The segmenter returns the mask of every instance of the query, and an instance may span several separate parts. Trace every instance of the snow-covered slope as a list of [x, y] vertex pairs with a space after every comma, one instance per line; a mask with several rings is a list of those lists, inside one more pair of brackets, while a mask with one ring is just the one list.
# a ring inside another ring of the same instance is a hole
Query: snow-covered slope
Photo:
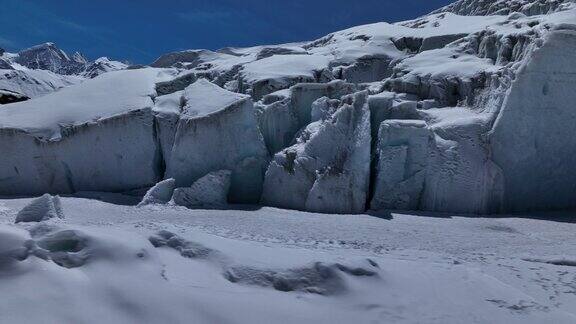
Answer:
[[106, 57], [102, 57], [87, 65], [85, 69], [81, 74], [83, 76], [87, 78], [94, 78], [104, 73], [126, 69], [128, 66], [127, 64], [120, 62], [111, 60]]
[[[32, 100], [29, 104], [13, 104], [0, 111], [0, 124], [5, 132], [19, 134], [33, 141], [51, 140], [52, 145], [65, 137], [69, 141], [80, 135], [59, 130], [95, 119], [94, 128], [100, 125], [103, 117], [151, 106], [152, 114], [144, 124], [145, 143], [154, 142], [144, 150], [152, 160], [140, 161], [156, 171], [156, 176], [111, 187], [128, 191], [135, 183], [149, 185], [150, 179], [174, 177], [179, 185], [188, 186], [211, 171], [233, 170], [230, 198], [237, 202], [257, 202], [312, 211], [359, 212], [369, 209], [409, 209], [487, 214], [520, 210], [576, 207], [576, 174], [571, 169], [576, 151], [576, 144], [566, 139], [573, 125], [572, 103], [576, 101], [570, 68], [576, 60], [572, 46], [576, 38], [576, 7], [573, 1], [540, 0], [478, 1], [461, 0], [426, 16], [398, 23], [378, 23], [346, 29], [309, 42], [242, 48], [226, 48], [218, 51], [190, 50], [166, 54], [152, 63], [154, 67], [109, 74], [51, 95]], [[17, 192], [11, 183], [20, 179], [18, 172], [9, 171], [11, 181], [0, 181], [0, 191], [10, 193], [28, 192], [23, 184]], [[145, 92], [132, 92], [141, 74], [164, 73], [165, 77], [146, 81]], [[101, 59], [93, 67], [96, 72], [125, 67]], [[48, 62], [67, 61], [58, 51], [49, 51]], [[68, 182], [67, 170], [56, 171], [58, 182]], [[11, 143], [25, 160], [37, 151], [26, 151]], [[141, 137], [115, 125], [116, 133]], [[102, 190], [111, 188], [94, 185], [89, 188]], [[132, 122], [129, 113], [120, 120]], [[104, 95], [107, 90], [122, 95]], [[58, 192], [61, 185], [49, 190]]]
[[47, 70], [32, 70], [24, 68], [17, 69], [0, 69], [0, 89], [15, 92], [26, 98], [36, 98], [74, 84], [78, 84], [84, 80], [82, 77], [74, 76], [60, 75]]

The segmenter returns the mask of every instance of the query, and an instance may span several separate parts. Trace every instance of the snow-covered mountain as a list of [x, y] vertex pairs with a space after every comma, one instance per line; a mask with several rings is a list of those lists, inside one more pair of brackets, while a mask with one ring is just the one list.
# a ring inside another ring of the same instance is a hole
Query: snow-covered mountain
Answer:
[[19, 99], [35, 98], [83, 81], [87, 78], [94, 78], [100, 74], [127, 68], [126, 64], [116, 61], [112, 61], [107, 58], [100, 58], [93, 62], [88, 62], [83, 55], [77, 52], [70, 56], [53, 43], [46, 43], [23, 50], [18, 53], [10, 53], [0, 50], [0, 89], [6, 92], [0, 96], [0, 104], [8, 103], [14, 101], [7, 96], [9, 92], [16, 93]]
[[[115, 72], [44, 97], [6, 106], [0, 112], [0, 128], [19, 139], [0, 143], [3, 150], [26, 152], [45, 162], [56, 152], [66, 152], [59, 163], [31, 164], [27, 153], [2, 157], [0, 192], [7, 194], [67, 193], [88, 190], [128, 190], [149, 186], [166, 177], [174, 177], [178, 186], [187, 186], [212, 171], [232, 170], [231, 201], [242, 203], [261, 202], [266, 205], [303, 210], [334, 213], [358, 213], [370, 209], [401, 209], [477, 213], [491, 213], [576, 207], [576, 173], [571, 171], [576, 160], [576, 144], [571, 138], [573, 78], [576, 9], [573, 1], [470, 1], [462, 0], [423, 17], [394, 24], [380, 23], [349, 28], [309, 42], [244, 48], [226, 48], [219, 51], [190, 50], [163, 55], [148, 67]], [[56, 68], [76, 61], [47, 45], [48, 54], [38, 56]], [[94, 63], [95, 72], [126, 68], [101, 59]], [[207, 104], [211, 113], [189, 114], [189, 108]], [[88, 160], [81, 143], [101, 152]], [[126, 136], [138, 154], [126, 154]], [[195, 93], [200, 81], [205, 90]], [[221, 147], [217, 152], [205, 148]], [[233, 112], [242, 115], [232, 119]]]
[[81, 53], [77, 52], [70, 56], [60, 49], [53, 43], [45, 43], [21, 51], [14, 59], [15, 62], [30, 69], [48, 70], [58, 74], [69, 75], [78, 74], [83, 71], [88, 63]]
[[126, 69], [128, 66], [127, 64], [117, 61], [113, 61], [106, 57], [102, 57], [86, 65], [85, 68], [81, 73], [81, 75], [87, 78], [94, 78], [104, 73]]

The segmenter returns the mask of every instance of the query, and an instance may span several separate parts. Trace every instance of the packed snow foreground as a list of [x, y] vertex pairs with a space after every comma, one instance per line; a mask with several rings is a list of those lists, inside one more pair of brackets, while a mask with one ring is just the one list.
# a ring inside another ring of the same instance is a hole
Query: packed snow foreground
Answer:
[[[511, 218], [428, 217], [394, 214], [388, 220], [366, 215], [327, 215], [277, 209], [266, 207], [256, 210], [193, 210], [177, 206], [149, 205], [139, 207], [118, 205], [80, 198], [0, 199], [0, 323], [386, 323], [519, 323], [538, 323], [570, 324], [576, 322], [576, 260], [574, 256], [576, 224], [546, 220]], [[28, 217], [26, 222], [13, 223], [21, 218], [23, 210]], [[546, 214], [541, 218], [558, 216]]]
[[[393, 24], [380, 23], [350, 28], [310, 42], [218, 50], [190, 50], [166, 54], [147, 66], [130, 66], [103, 58], [90, 63], [79, 54], [69, 56], [50, 42], [15, 54], [0, 52], [0, 196], [0, 257], [0, 322], [275, 323], [339, 323], [362, 322], [407, 323], [576, 323], [575, 225], [561, 222], [549, 211], [576, 207], [576, 139], [573, 134], [576, 117], [576, 4], [561, 0], [461, 0], [421, 18]], [[463, 215], [543, 211], [537, 218], [556, 220], [418, 217], [389, 210], [456, 213]]]

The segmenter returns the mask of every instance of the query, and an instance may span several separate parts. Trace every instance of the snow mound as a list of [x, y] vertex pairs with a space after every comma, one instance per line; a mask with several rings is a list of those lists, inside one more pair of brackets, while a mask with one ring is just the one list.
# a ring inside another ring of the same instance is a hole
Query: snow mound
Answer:
[[62, 267], [69, 268], [74, 268], [84, 266], [89, 259], [96, 256], [88, 250], [89, 240], [88, 235], [76, 230], [62, 230], [50, 233], [36, 241], [35, 249], [31, 252], [37, 256], [42, 255], [45, 259], [50, 260]]
[[218, 253], [220, 253], [199, 243], [198, 243], [187, 240], [169, 231], [163, 230], [149, 237], [149, 240], [153, 246], [157, 248], [164, 247], [169, 247], [179, 252], [182, 257], [189, 258], [205, 259]]
[[228, 196], [230, 188], [232, 172], [227, 170], [221, 170], [210, 173], [194, 182], [190, 188], [179, 188], [175, 189], [172, 199], [176, 205], [183, 206], [191, 209], [198, 208], [208, 208], [212, 209], [217, 208], [225, 208], [228, 203]]
[[142, 200], [137, 206], [143, 206], [153, 204], [165, 204], [169, 202], [172, 197], [175, 187], [176, 187], [174, 179], [166, 179], [158, 183], [148, 190]]
[[5, 271], [27, 257], [27, 250], [25, 246], [28, 239], [25, 231], [10, 227], [2, 226], [0, 229], [0, 272]]
[[31, 202], [21, 210], [17, 214], [15, 222], [17, 223], [24, 222], [40, 222], [45, 221], [49, 219], [56, 218], [64, 218], [64, 215], [59, 196], [53, 196], [49, 194], [45, 194]]
[[279, 291], [286, 292], [301, 292], [325, 295], [332, 295], [345, 292], [347, 288], [343, 276], [345, 274], [356, 277], [370, 277], [377, 276], [378, 266], [374, 261], [368, 260], [365, 265], [357, 267], [340, 264], [326, 264], [319, 262], [307, 267], [284, 270], [270, 270], [239, 266], [228, 268], [224, 274], [225, 278], [231, 282], [241, 284], [272, 288]]

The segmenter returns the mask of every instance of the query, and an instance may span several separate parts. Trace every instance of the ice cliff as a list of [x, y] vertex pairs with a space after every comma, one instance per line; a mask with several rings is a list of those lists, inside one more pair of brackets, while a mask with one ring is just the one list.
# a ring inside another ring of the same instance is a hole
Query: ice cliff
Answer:
[[[229, 203], [254, 203], [319, 212], [360, 213], [368, 209], [380, 210], [401, 209], [484, 214], [530, 210], [545, 210], [576, 207], [576, 141], [570, 136], [576, 120], [576, 8], [573, 1], [507, 0], [477, 1], [461, 0], [423, 17], [393, 24], [379, 23], [339, 31], [310, 42], [218, 50], [190, 50], [163, 55], [148, 67], [107, 73], [96, 78], [23, 103], [12, 103], [0, 108], [0, 194], [68, 193], [87, 190], [120, 191], [150, 186], [163, 179], [174, 178], [178, 187], [188, 187], [212, 172], [226, 170], [230, 173]], [[94, 72], [127, 68], [102, 59], [95, 62]], [[42, 62], [58, 62], [64, 58], [54, 50]], [[18, 92], [18, 81], [2, 81], [8, 90]], [[92, 77], [90, 68], [83, 77]]]

